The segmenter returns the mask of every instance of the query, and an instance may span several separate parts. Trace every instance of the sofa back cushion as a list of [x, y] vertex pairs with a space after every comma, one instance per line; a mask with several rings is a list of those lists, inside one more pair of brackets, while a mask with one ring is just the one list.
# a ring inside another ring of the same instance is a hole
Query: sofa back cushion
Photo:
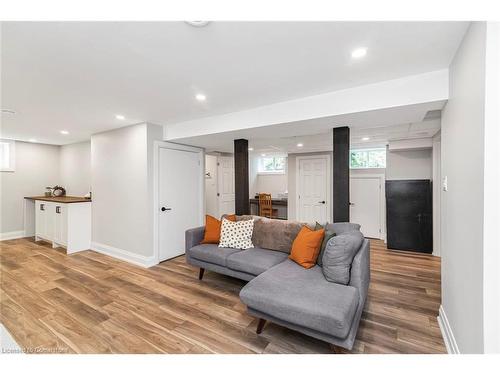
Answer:
[[358, 230], [347, 232], [345, 232], [333, 237], [328, 242], [324, 254], [323, 253], [322, 266], [323, 274], [328, 281], [345, 285], [349, 284], [350, 278], [350, 270], [353, 259], [360, 248], [364, 240], [363, 234]]
[[250, 218], [254, 218], [254, 227], [252, 239], [254, 246], [267, 249], [290, 253], [293, 243], [303, 224], [295, 221], [271, 219], [256, 216], [244, 215], [237, 217], [237, 220], [246, 220]]
[[360, 229], [360, 225], [355, 223], [343, 222], [339, 222], [337, 223], [330, 223], [326, 224], [325, 229], [326, 231], [330, 231], [335, 232], [337, 236], [338, 235], [347, 232], [355, 231], [359, 231]]

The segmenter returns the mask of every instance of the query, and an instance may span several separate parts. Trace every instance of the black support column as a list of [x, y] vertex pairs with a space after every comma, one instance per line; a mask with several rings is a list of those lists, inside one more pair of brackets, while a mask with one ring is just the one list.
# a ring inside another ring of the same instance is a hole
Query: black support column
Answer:
[[349, 202], [349, 181], [350, 183], [349, 156], [350, 138], [349, 127], [339, 127], [333, 129], [333, 214], [334, 222], [349, 222], [350, 211]]
[[248, 146], [248, 140], [244, 139], [234, 140], [234, 159], [235, 181], [235, 213], [238, 215], [243, 215], [250, 214], [249, 193], [249, 169]]

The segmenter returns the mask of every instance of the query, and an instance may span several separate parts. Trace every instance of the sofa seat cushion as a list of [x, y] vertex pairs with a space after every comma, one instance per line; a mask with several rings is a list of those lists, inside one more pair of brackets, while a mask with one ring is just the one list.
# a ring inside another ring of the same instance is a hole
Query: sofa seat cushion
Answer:
[[227, 267], [234, 270], [244, 272], [255, 275], [258, 275], [272, 267], [282, 262], [287, 258], [287, 254], [283, 252], [259, 248], [254, 248], [252, 249], [244, 250], [230, 255], [227, 259]]
[[227, 257], [233, 254], [242, 251], [238, 249], [228, 248], [219, 248], [217, 244], [201, 244], [191, 248], [187, 251], [187, 255], [198, 260], [226, 267], [227, 265]]
[[353, 287], [329, 282], [324, 277], [321, 269], [318, 265], [307, 270], [288, 259], [252, 280], [240, 291], [240, 299], [250, 308], [291, 323], [339, 338], [347, 338], [359, 301], [358, 290]]

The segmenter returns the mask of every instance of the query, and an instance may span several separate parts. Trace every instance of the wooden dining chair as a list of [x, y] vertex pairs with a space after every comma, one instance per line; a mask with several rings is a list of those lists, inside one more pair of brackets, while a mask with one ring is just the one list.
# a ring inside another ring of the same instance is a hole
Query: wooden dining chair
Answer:
[[272, 206], [272, 201], [271, 194], [263, 193], [259, 193], [259, 216], [261, 216], [269, 218], [273, 218], [273, 216], [277, 216], [277, 209], [273, 209]]

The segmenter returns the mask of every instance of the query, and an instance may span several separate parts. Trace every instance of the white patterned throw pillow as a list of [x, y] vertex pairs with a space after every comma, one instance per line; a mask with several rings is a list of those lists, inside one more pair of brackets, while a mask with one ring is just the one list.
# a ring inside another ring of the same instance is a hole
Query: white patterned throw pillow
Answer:
[[219, 247], [224, 248], [249, 249], [254, 247], [252, 240], [252, 236], [254, 224], [254, 219], [233, 222], [223, 218], [222, 221], [220, 238]]

